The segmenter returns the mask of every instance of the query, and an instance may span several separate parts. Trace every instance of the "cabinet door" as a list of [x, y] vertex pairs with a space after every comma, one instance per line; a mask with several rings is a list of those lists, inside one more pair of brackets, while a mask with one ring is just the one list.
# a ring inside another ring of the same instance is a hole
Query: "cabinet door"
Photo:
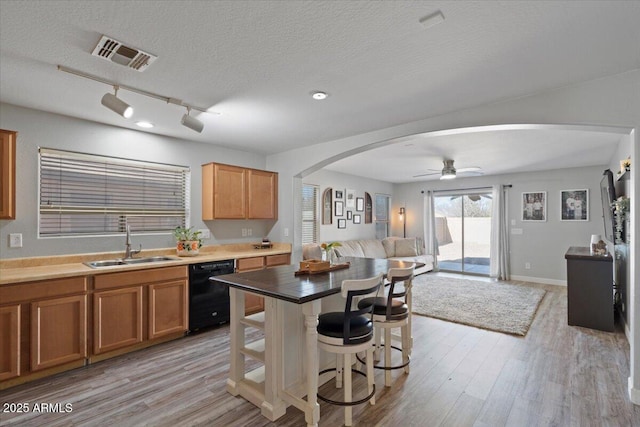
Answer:
[[0, 219], [15, 219], [15, 185], [16, 141], [17, 132], [0, 129]]
[[19, 304], [6, 307], [0, 307], [0, 381], [19, 376], [20, 374], [20, 310], [21, 306]]
[[265, 171], [249, 169], [247, 170], [248, 178], [248, 190], [247, 194], [248, 206], [248, 219], [277, 219], [277, 211], [278, 177], [277, 173]]
[[150, 339], [178, 332], [185, 332], [188, 328], [188, 294], [187, 281], [183, 280], [149, 285], [149, 309], [148, 314], [149, 318], [148, 335]]
[[35, 302], [31, 303], [31, 370], [35, 371], [86, 358], [87, 354], [87, 340], [86, 327], [87, 323], [86, 306], [86, 295], [80, 295]]
[[141, 286], [127, 288], [94, 293], [94, 334], [93, 338], [94, 346], [94, 355], [143, 342], [143, 290]]
[[214, 199], [213, 206], [214, 210], [213, 214], [215, 219], [242, 219], [246, 218], [246, 200], [245, 196], [247, 187], [245, 169], [239, 167], [227, 165], [214, 164], [214, 182], [213, 195]]

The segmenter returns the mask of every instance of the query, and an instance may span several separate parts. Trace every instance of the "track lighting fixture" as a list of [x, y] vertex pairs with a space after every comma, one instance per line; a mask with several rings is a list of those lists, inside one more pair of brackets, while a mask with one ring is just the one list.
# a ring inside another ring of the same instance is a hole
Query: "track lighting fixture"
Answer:
[[101, 103], [106, 107], [127, 119], [133, 115], [133, 108], [128, 104], [123, 101], [117, 97], [117, 93], [119, 88], [117, 85], [114, 85], [115, 94], [107, 93], [102, 97]]
[[204, 125], [202, 122], [195, 118], [190, 116], [190, 112], [191, 108], [187, 106], [187, 113], [183, 115], [181, 121], [182, 125], [191, 129], [199, 133], [201, 133], [203, 129]]
[[[133, 114], [133, 108], [129, 105], [117, 97], [118, 90], [122, 89], [152, 98], [164, 101], [168, 104], [178, 105], [187, 109], [187, 113], [182, 116], [181, 124], [201, 134], [204, 127], [204, 123], [194, 117], [190, 116], [190, 110], [195, 110], [206, 113], [215, 114], [220, 114], [207, 109], [189, 105], [179, 99], [165, 96], [123, 85], [119, 85], [99, 77], [59, 65], [58, 70], [71, 74], [113, 86], [115, 94], [108, 93], [103, 96], [101, 103], [108, 108], [120, 115], [126, 118], [130, 118]], [[138, 126], [145, 127], [145, 125], [138, 122]], [[153, 127], [153, 125], [149, 126], [147, 123], [146, 127]]]

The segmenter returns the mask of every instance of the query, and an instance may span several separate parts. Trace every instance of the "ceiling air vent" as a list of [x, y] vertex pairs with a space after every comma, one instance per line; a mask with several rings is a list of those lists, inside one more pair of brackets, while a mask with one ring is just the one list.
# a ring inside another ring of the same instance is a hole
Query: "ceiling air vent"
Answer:
[[91, 54], [101, 58], [133, 69], [137, 71], [142, 72], [157, 59], [157, 56], [137, 49], [126, 46], [123, 43], [103, 35]]

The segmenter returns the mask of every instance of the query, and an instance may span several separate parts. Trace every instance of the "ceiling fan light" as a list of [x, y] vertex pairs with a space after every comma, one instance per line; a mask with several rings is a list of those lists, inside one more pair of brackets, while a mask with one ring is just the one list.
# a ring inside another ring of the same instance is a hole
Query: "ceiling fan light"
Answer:
[[445, 171], [443, 170], [440, 180], [448, 180], [456, 178], [456, 174], [455, 171]]
[[189, 115], [189, 111], [187, 113], [183, 115], [181, 120], [181, 124], [199, 133], [201, 133], [204, 127], [204, 123], [199, 120]]
[[114, 94], [106, 93], [101, 100], [101, 104], [118, 114], [127, 119], [133, 115], [133, 108], [128, 104], [120, 99]]

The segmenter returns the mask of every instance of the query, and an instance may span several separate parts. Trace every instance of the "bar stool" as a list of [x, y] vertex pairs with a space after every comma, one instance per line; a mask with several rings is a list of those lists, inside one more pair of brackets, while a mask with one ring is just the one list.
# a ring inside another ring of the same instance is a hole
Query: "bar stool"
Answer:
[[[368, 401], [371, 405], [375, 405], [375, 389], [373, 367], [373, 325], [371, 319], [372, 305], [359, 306], [354, 298], [375, 294], [380, 290], [383, 274], [371, 278], [356, 280], [343, 280], [341, 287], [341, 294], [346, 300], [344, 312], [332, 312], [321, 314], [318, 319], [318, 347], [325, 351], [336, 354], [336, 387], [340, 388], [344, 380], [344, 401], [337, 401], [329, 399], [318, 394], [318, 399], [328, 403], [345, 407], [345, 426], [352, 426], [352, 406], [364, 403]], [[354, 402], [352, 395], [352, 372], [366, 376], [369, 395]], [[366, 352], [366, 374], [352, 367], [352, 355], [360, 352]], [[322, 375], [335, 369], [327, 369], [318, 373]]]
[[[385, 387], [391, 387], [391, 370], [404, 369], [405, 373], [409, 373], [410, 354], [412, 345], [411, 340], [410, 320], [411, 312], [411, 289], [415, 265], [407, 268], [390, 268], [386, 276], [389, 283], [389, 289], [386, 297], [363, 298], [359, 303], [359, 307], [366, 307], [373, 304], [373, 321], [375, 332], [375, 356], [377, 361], [381, 347], [384, 347], [384, 365], [375, 365], [374, 368], [385, 370]], [[402, 348], [393, 346], [391, 332], [392, 328], [400, 328]], [[402, 364], [391, 367], [391, 349], [402, 351]], [[384, 343], [381, 342], [381, 335], [384, 330]], [[365, 363], [358, 355], [358, 362]], [[368, 355], [365, 362], [369, 362]], [[402, 287], [398, 290], [400, 283]]]

